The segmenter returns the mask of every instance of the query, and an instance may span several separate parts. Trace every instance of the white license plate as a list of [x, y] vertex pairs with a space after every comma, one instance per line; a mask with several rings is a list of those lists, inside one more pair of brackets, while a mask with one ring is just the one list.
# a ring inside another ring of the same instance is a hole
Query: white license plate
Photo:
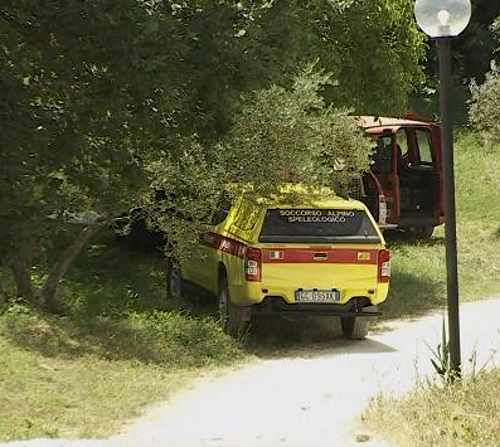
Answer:
[[298, 303], [340, 303], [340, 292], [337, 290], [297, 290], [295, 293], [295, 301]]

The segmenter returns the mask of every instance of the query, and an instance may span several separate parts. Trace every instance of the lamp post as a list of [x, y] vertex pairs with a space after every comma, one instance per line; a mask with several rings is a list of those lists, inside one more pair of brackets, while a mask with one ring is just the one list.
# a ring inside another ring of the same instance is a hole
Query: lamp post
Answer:
[[440, 80], [440, 110], [442, 126], [444, 158], [445, 202], [445, 226], [446, 248], [448, 322], [450, 358], [450, 367], [455, 376], [459, 376], [461, 364], [459, 310], [459, 302], [457, 258], [456, 222], [453, 141], [453, 125], [450, 113], [451, 61], [451, 40], [463, 32], [469, 23], [471, 16], [471, 5], [470, 0], [416, 0], [415, 9], [416, 20], [419, 26], [427, 35], [436, 40], [439, 52]]

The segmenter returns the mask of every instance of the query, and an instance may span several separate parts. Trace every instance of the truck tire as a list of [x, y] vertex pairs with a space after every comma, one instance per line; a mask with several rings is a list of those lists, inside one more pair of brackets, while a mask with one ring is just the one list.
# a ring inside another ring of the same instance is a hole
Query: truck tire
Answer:
[[365, 339], [368, 334], [368, 324], [369, 322], [367, 317], [341, 317], [341, 324], [344, 337], [348, 339], [355, 340], [360, 340]]
[[223, 274], [219, 282], [218, 296], [217, 299], [220, 322], [224, 331], [229, 335], [236, 338], [243, 336], [248, 328], [249, 322], [242, 317], [242, 313], [238, 311], [238, 307], [231, 301], [226, 274]]

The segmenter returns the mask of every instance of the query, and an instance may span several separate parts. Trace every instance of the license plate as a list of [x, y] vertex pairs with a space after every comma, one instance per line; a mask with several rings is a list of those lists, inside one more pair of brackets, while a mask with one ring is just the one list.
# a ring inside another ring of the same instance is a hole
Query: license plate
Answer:
[[295, 301], [298, 303], [340, 303], [340, 292], [337, 290], [297, 290], [295, 294]]

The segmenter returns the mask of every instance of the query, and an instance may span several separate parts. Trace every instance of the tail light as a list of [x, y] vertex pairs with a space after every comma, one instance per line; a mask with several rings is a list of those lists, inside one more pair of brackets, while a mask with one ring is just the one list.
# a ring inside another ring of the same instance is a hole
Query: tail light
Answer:
[[388, 214], [386, 199], [385, 201], [385, 196], [381, 194], [381, 195], [378, 196], [379, 219], [379, 224], [384, 226], [387, 222], [387, 212]]
[[261, 282], [262, 261], [262, 254], [260, 249], [249, 247], [246, 251], [244, 264], [245, 272], [245, 276], [247, 281], [256, 282]]
[[378, 279], [380, 283], [389, 283], [391, 275], [390, 256], [390, 251], [385, 249], [379, 251], [378, 258]]

